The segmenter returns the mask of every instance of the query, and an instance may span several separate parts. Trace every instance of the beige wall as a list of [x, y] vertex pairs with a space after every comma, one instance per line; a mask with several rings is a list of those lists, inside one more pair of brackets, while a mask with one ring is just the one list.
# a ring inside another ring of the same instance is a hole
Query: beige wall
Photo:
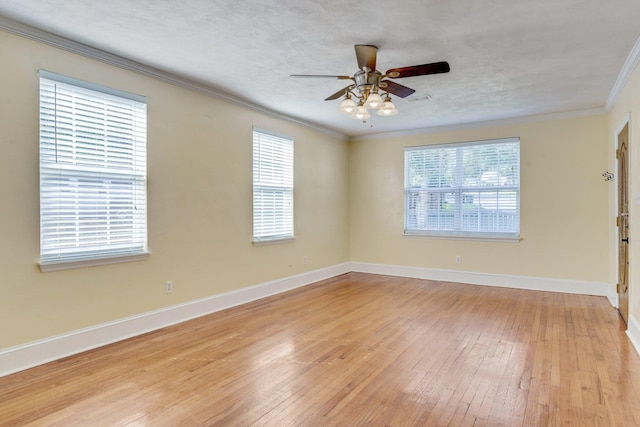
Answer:
[[[352, 261], [486, 273], [599, 282], [608, 282], [608, 197], [610, 184], [604, 182], [601, 175], [607, 168], [607, 118], [604, 114], [587, 117], [390, 138], [352, 141], [350, 151], [350, 236]], [[520, 136], [521, 142], [521, 239], [520, 243], [407, 237], [403, 237], [403, 191], [404, 147]], [[462, 264], [455, 264], [456, 255], [462, 256]]]
[[[629, 192], [630, 202], [629, 206], [630, 218], [629, 231], [630, 271], [629, 296], [630, 300], [629, 309], [630, 315], [634, 316], [636, 320], [640, 319], [640, 207], [637, 200], [640, 194], [640, 70], [637, 66], [618, 98], [609, 115], [609, 132], [608, 136], [609, 146], [609, 167], [612, 172], [616, 170], [615, 150], [616, 140], [616, 133], [625, 121], [629, 120], [629, 130], [630, 134], [629, 143]], [[615, 202], [615, 191], [613, 191], [610, 200], [611, 207], [609, 220], [612, 251], [610, 271], [613, 283], [617, 280], [617, 230], [614, 223], [616, 213]]]
[[[2, 58], [2, 78], [0, 82], [0, 239], [0, 349], [172, 305], [349, 261], [348, 233], [348, 143], [306, 127], [270, 117], [131, 72], [0, 31], [0, 50]], [[150, 257], [147, 261], [45, 273], [41, 273], [36, 265], [39, 255], [38, 126], [38, 74], [40, 68], [148, 97], [148, 221]], [[251, 163], [252, 125], [295, 138], [295, 243], [254, 247], [251, 243], [252, 229]], [[174, 281], [174, 294], [163, 293], [166, 280]], [[303, 265], [302, 256], [308, 257], [308, 265]]]
[[[3, 77], [0, 81], [0, 192], [3, 202], [0, 211], [0, 323], [0, 349], [19, 344], [260, 283], [350, 261], [560, 279], [616, 283], [612, 272], [611, 207], [613, 184], [604, 182], [601, 173], [610, 168], [613, 129], [628, 111], [640, 118], [639, 79], [637, 72], [611, 114], [541, 122], [389, 138], [344, 142], [319, 132], [23, 38], [0, 32], [0, 47], [3, 60]], [[38, 72], [39, 68], [148, 96], [149, 245], [152, 255], [147, 261], [46, 273], [38, 270]], [[403, 148], [409, 146], [508, 137], [521, 137], [521, 243], [403, 237]], [[295, 137], [295, 188], [296, 242], [254, 247], [251, 242], [251, 133], [253, 125]], [[632, 175], [640, 161], [640, 142], [632, 127]], [[166, 296], [163, 282], [173, 280], [175, 292]], [[632, 291], [633, 311], [638, 314], [640, 300]], [[640, 192], [640, 179], [632, 180], [632, 194]], [[462, 264], [455, 264], [455, 255], [462, 256]]]

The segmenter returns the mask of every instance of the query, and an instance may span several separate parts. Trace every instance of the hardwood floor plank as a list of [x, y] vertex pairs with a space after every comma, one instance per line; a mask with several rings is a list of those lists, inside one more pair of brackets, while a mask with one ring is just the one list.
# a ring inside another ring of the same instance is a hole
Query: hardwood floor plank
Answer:
[[214, 426], [332, 426], [355, 425], [408, 426], [627, 426], [640, 425], [640, 359], [625, 334], [621, 319], [605, 298], [469, 285], [356, 273], [350, 273], [41, 366], [0, 379], [0, 426], [164, 426], [187, 425]]

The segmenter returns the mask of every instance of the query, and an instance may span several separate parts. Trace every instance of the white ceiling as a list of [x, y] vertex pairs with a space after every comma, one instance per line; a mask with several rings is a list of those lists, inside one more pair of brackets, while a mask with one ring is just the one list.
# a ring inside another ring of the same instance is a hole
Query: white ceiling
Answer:
[[[0, 0], [0, 15], [211, 87], [213, 90], [286, 116], [350, 136], [411, 130], [484, 121], [598, 109], [603, 109], [619, 74], [640, 36], [640, 0], [422, 0], [349, 2], [325, 0], [108, 0]], [[406, 99], [393, 98], [401, 114], [384, 118], [373, 115], [373, 122], [365, 124], [337, 112], [340, 101], [322, 101], [347, 84], [343, 81], [328, 79], [293, 79], [290, 74], [353, 75], [357, 69], [353, 44], [378, 45], [378, 70], [448, 60], [451, 73], [395, 80], [417, 91]]]

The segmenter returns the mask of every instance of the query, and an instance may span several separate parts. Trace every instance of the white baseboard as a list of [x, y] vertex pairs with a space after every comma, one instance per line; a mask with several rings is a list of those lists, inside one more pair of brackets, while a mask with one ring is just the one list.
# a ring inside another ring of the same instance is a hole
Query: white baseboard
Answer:
[[[613, 303], [617, 301], [617, 296], [606, 283], [481, 273], [355, 262], [337, 265], [197, 300], [74, 331], [25, 344], [0, 350], [0, 377], [72, 355], [215, 312], [353, 271], [394, 276], [534, 290], [605, 296]], [[640, 326], [631, 315], [628, 333], [636, 349], [640, 352]]]
[[626, 333], [634, 347], [637, 353], [640, 355], [640, 324], [634, 315], [630, 315], [628, 321], [628, 325]]
[[605, 283], [573, 280], [492, 274], [452, 270], [432, 269], [428, 268], [352, 262], [351, 271], [359, 272], [442, 281], [524, 289], [533, 290], [603, 296], [607, 296], [611, 302], [609, 292], [610, 286]]
[[351, 264], [345, 263], [273, 281], [157, 310], [78, 330], [21, 345], [0, 350], [0, 377], [65, 357], [185, 321], [228, 308], [303, 286], [349, 272]]

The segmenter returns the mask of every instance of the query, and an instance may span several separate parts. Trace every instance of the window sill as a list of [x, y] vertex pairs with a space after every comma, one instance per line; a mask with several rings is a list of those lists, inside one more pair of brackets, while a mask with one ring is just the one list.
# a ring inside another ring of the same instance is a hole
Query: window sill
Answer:
[[105, 265], [119, 263], [140, 261], [148, 259], [150, 255], [150, 252], [144, 252], [135, 254], [101, 258], [84, 260], [66, 261], [51, 261], [43, 263], [41, 262], [37, 264], [42, 272], [47, 272], [71, 269]]
[[270, 239], [258, 240], [253, 240], [252, 242], [253, 246], [260, 246], [276, 244], [280, 244], [293, 242], [296, 240], [294, 236], [290, 237], [287, 237]]
[[520, 236], [506, 237], [482, 235], [475, 236], [471, 235], [459, 235], [437, 234], [430, 234], [408, 233], [403, 233], [403, 237], [408, 238], [426, 238], [430, 239], [451, 240], [468, 240], [475, 241], [498, 242], [518, 243], [524, 239]]

